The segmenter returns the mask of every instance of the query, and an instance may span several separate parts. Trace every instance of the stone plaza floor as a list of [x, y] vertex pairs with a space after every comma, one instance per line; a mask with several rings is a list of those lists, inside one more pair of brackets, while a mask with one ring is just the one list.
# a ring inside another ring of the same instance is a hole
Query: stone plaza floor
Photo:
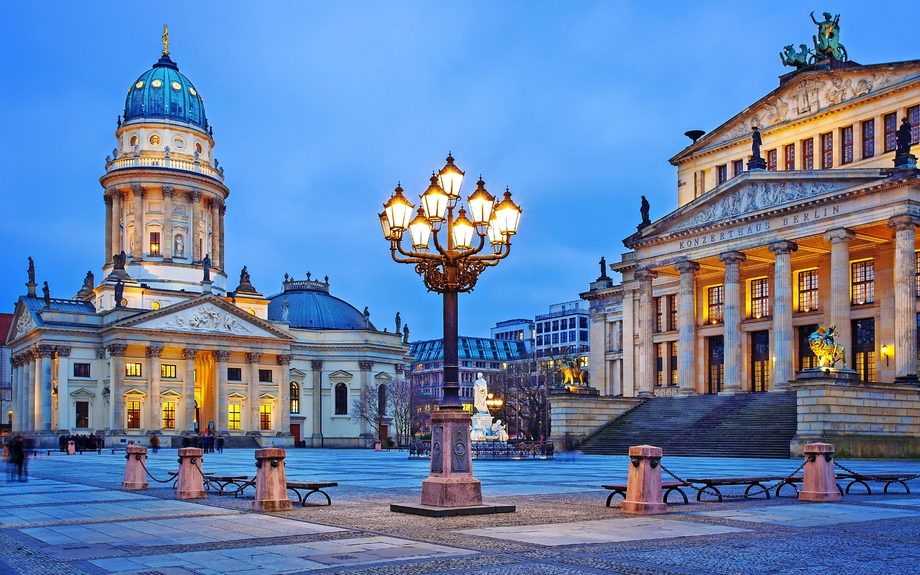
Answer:
[[[882, 495], [882, 484], [872, 484], [872, 496], [858, 486], [839, 503], [798, 503], [793, 496], [696, 502], [689, 489], [690, 505], [669, 505], [668, 515], [641, 517], [624, 515], [604, 505], [608, 492], [599, 487], [604, 483], [626, 483], [628, 457], [564, 456], [548, 461], [476, 461], [473, 468], [487, 502], [517, 505], [517, 513], [435, 519], [389, 512], [390, 503], [418, 503], [428, 461], [407, 459], [407, 452], [358, 450], [289, 449], [285, 469], [289, 480], [339, 482], [329, 490], [333, 506], [309, 506], [275, 514], [251, 513], [251, 499], [211, 494], [204, 500], [174, 501], [171, 484], [150, 482], [149, 491], [121, 491], [125, 454], [43, 455], [29, 460], [29, 482], [0, 482], [0, 574], [77, 574], [162, 575], [203, 574], [262, 575], [303, 573], [408, 574], [595, 574], [602, 573], [667, 575], [738, 574], [920, 574], [920, 479], [909, 482], [911, 495], [898, 486]], [[788, 475], [802, 463], [797, 459], [666, 458], [661, 462], [680, 477]], [[253, 450], [230, 450], [204, 456], [204, 473], [252, 476], [255, 471]], [[841, 463], [861, 473], [920, 473], [920, 461], [845, 460]], [[149, 454], [148, 467], [153, 476], [163, 480], [178, 467], [175, 449]], [[315, 494], [308, 502], [325, 502]]]

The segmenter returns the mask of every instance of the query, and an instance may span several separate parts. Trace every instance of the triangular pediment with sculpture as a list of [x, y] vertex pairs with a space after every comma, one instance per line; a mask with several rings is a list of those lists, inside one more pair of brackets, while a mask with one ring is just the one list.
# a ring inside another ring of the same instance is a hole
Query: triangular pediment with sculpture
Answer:
[[155, 311], [132, 317], [116, 323], [112, 327], [122, 329], [168, 331], [182, 332], [186, 334], [223, 335], [292, 340], [291, 336], [268, 322], [246, 312], [216, 296], [210, 295], [187, 300]]

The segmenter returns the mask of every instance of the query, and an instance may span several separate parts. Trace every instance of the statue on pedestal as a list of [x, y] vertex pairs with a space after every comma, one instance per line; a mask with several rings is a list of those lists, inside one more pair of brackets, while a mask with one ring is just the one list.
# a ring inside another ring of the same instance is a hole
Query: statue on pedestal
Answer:
[[487, 384], [481, 372], [478, 372], [474, 385], [474, 404], [477, 414], [490, 414], [489, 409], [486, 402], [488, 394]]
[[395, 318], [395, 322], [396, 326], [395, 333], [399, 334], [401, 331], [401, 319], [400, 314], [401, 313], [397, 312]]
[[204, 257], [201, 262], [203, 270], [203, 282], [210, 282], [211, 260], [208, 253]]
[[42, 290], [45, 307], [48, 308], [50, 307], [50, 289], [47, 281], [44, 281]]
[[35, 268], [33, 258], [29, 255], [28, 260], [29, 264], [27, 269], [28, 277], [28, 283], [35, 284]]

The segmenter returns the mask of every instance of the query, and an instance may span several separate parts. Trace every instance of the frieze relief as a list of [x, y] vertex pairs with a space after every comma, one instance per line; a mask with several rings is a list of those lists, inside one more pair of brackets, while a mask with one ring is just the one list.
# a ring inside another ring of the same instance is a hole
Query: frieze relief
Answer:
[[16, 337], [18, 337], [36, 328], [36, 326], [31, 316], [27, 311], [18, 319], [16, 326]]
[[184, 311], [147, 323], [142, 324], [137, 327], [147, 328], [220, 333], [242, 335], [254, 334], [253, 330], [237, 317], [230, 313], [213, 306], [205, 306]]

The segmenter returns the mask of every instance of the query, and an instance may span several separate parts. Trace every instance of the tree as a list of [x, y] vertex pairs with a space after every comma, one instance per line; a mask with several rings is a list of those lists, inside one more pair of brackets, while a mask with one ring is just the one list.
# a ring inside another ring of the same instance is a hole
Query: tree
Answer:
[[383, 419], [387, 417], [386, 410], [386, 401], [380, 402], [380, 393], [376, 385], [366, 384], [362, 386], [359, 396], [353, 400], [352, 412], [351, 419], [354, 421], [367, 423], [373, 431], [373, 436], [378, 439], [380, 438], [380, 429]]
[[389, 411], [392, 417], [394, 430], [397, 444], [403, 445], [408, 442], [412, 434], [412, 425], [415, 414], [415, 409], [413, 393], [410, 383], [406, 379], [397, 378], [390, 381], [388, 385], [388, 393]]

